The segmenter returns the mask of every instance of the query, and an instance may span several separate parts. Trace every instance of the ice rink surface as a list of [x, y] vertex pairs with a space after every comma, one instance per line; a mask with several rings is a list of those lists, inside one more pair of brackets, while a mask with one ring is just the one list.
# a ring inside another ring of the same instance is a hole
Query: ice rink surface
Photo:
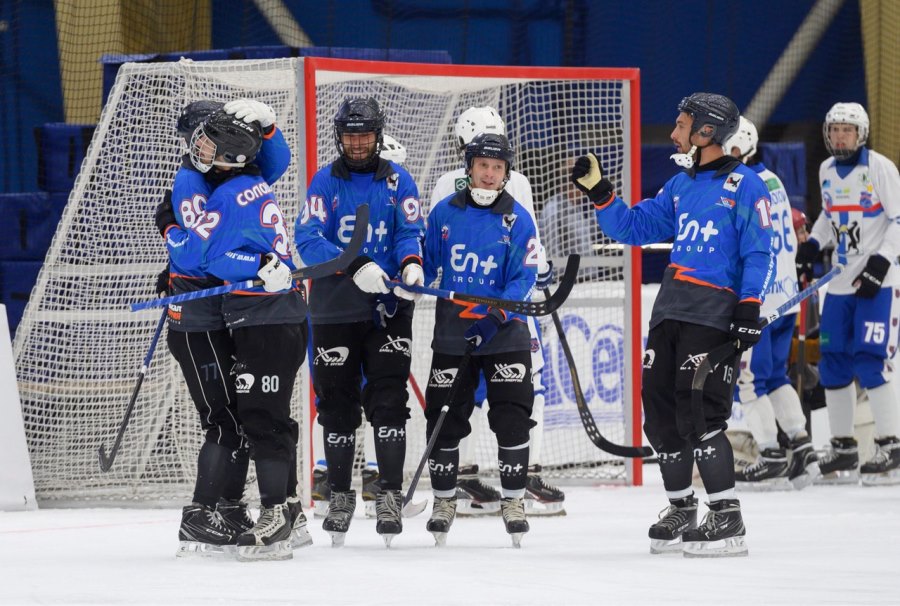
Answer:
[[[241, 563], [225, 559], [175, 559], [180, 509], [45, 509], [34, 512], [0, 513], [0, 604], [323, 604], [422, 604], [564, 604], [900, 604], [900, 486], [875, 488], [813, 486], [802, 492], [741, 493], [750, 557], [700, 560], [648, 554], [647, 528], [666, 505], [656, 465], [647, 465], [643, 488], [566, 486], [567, 517], [530, 518], [531, 532], [524, 537], [521, 550], [513, 549], [499, 517], [456, 519], [445, 549], [436, 549], [424, 526], [430, 511], [405, 521], [404, 531], [387, 550], [360, 506], [343, 549], [333, 549], [319, 519], [310, 522], [315, 545], [295, 551], [292, 561]], [[431, 496], [421, 491], [416, 500]]]

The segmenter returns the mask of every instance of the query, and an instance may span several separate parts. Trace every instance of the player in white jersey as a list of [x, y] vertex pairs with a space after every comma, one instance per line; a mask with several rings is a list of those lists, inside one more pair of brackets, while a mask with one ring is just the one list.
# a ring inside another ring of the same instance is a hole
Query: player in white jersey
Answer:
[[[530, 515], [564, 515], [564, 492], [546, 483], [540, 476], [544, 405], [544, 387], [541, 380], [544, 359], [539, 327], [535, 318], [529, 316], [528, 324], [531, 335], [532, 367], [532, 380], [535, 394], [532, 418], [537, 424], [531, 431], [531, 454], [526, 492], [526, 509]], [[486, 416], [483, 406], [479, 405], [470, 418], [472, 433], [460, 443], [460, 467], [458, 477], [459, 501], [458, 512], [460, 516], [497, 513], [500, 508], [500, 493], [478, 479], [474, 453], [474, 436], [479, 435]], [[470, 107], [459, 115], [455, 128], [455, 141], [457, 151], [462, 161], [466, 145], [478, 134], [487, 133], [506, 135], [505, 123], [493, 107]], [[504, 189], [529, 213], [537, 229], [531, 186], [527, 178], [519, 172], [512, 170]], [[440, 176], [431, 197], [431, 207], [454, 192], [467, 189], [468, 183], [465, 166]], [[552, 279], [552, 263], [548, 262], [543, 245], [539, 245], [537, 291], [550, 286]], [[476, 394], [476, 402], [483, 402], [485, 392], [483, 380]]]
[[[791, 483], [797, 490], [806, 487], [818, 473], [817, 457], [805, 427], [806, 422], [799, 397], [791, 385], [787, 372], [787, 365], [796, 318], [796, 308], [771, 324], [763, 333], [759, 342], [744, 354], [734, 398], [741, 403], [747, 424], [759, 447], [760, 454], [755, 462], [736, 473], [737, 488], [790, 488]], [[795, 263], [798, 242], [793, 223], [793, 215], [788, 195], [781, 180], [760, 162], [751, 164], [757, 150], [758, 132], [752, 122], [741, 115], [737, 132], [724, 143], [725, 150], [755, 171], [767, 186], [771, 203], [769, 212], [774, 230], [772, 250], [776, 263], [776, 273], [766, 292], [760, 315], [766, 317], [799, 291]], [[776, 419], [790, 440], [792, 455], [790, 466], [785, 450], [778, 444]]]
[[836, 103], [825, 116], [823, 131], [826, 146], [831, 156], [820, 165], [819, 178], [822, 195], [822, 211], [814, 224], [809, 240], [799, 248], [797, 265], [805, 267], [825, 246], [834, 246], [833, 261], [847, 266], [829, 285], [821, 317], [820, 345], [822, 356], [819, 366], [821, 384], [824, 388], [832, 436], [830, 453], [819, 462], [824, 481], [857, 481], [858, 449], [854, 434], [854, 416], [857, 395], [854, 379], [866, 390], [876, 427], [876, 451], [874, 457], [859, 469], [865, 484], [892, 483], [900, 479], [900, 441], [898, 437], [898, 407], [894, 390], [891, 384], [898, 334], [900, 271], [897, 260], [900, 249], [900, 174], [891, 160], [865, 146], [869, 130], [869, 120], [865, 110], [859, 103]]

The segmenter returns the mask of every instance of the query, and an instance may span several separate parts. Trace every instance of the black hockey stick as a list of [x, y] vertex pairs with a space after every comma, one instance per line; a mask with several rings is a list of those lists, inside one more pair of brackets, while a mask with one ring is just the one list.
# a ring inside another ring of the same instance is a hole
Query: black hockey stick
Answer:
[[[635, 447], [619, 445], [611, 442], [601, 434], [585, 399], [575, 364], [575, 360], [565, 335], [564, 328], [558, 314], [554, 311], [551, 316], [559, 338], [559, 342], [567, 362], [575, 396], [577, 406], [583, 426], [589, 438], [596, 447], [604, 451], [617, 456], [633, 458], [639, 458], [653, 456], [653, 451], [648, 447]], [[549, 288], [543, 290], [546, 297], [550, 296]]]
[[404, 510], [411, 505], [415, 490], [422, 474], [425, 465], [432, 451], [440, 432], [443, 422], [450, 407], [461, 382], [461, 378], [468, 366], [475, 348], [473, 344], [469, 344], [465, 353], [459, 363], [456, 375], [443, 405], [431, 436], [427, 443], [426, 447], [415, 473], [410, 483], [405, 497], [403, 501], [403, 508]]
[[522, 301], [503, 299], [486, 296], [467, 294], [448, 290], [415, 285], [410, 285], [397, 281], [387, 281], [391, 287], [397, 286], [408, 291], [453, 300], [489, 306], [529, 316], [542, 316], [551, 314], [559, 308], [568, 297], [576, 281], [581, 256], [572, 253], [568, 258], [566, 267], [557, 290], [543, 301]]
[[[328, 261], [294, 270], [291, 275], [295, 280], [314, 279], [325, 277], [343, 270], [357, 257], [368, 236], [369, 208], [367, 204], [361, 204], [356, 210], [354, 229], [350, 241], [340, 255]], [[193, 291], [137, 303], [131, 304], [131, 311], [136, 311], [163, 306], [170, 304], [209, 297], [239, 290], [244, 290], [254, 287], [262, 286], [264, 282], [258, 278], [206, 289]]]
[[107, 455], [104, 445], [100, 446], [98, 452], [100, 469], [104, 472], [109, 471], [115, 459], [131, 417], [137, 397], [150, 364], [167, 316], [168, 309], [164, 309], [157, 324], [151, 344], [138, 374], [137, 381], [134, 387], [123, 418], [121, 422], [112, 448]]
[[[706, 433], [706, 427], [705, 416], [703, 412], [703, 391], [707, 379], [721, 363], [736, 355], [738, 347], [738, 341], [729, 341], [712, 349], [698, 366], [692, 379], [691, 394], [691, 405], [696, 434], [702, 439]], [[838, 264], [819, 279], [813, 282], [805, 289], [796, 294], [770, 314], [760, 321], [760, 329], [764, 328], [785, 314], [796, 305], [810, 297], [844, 270], [844, 265]]]

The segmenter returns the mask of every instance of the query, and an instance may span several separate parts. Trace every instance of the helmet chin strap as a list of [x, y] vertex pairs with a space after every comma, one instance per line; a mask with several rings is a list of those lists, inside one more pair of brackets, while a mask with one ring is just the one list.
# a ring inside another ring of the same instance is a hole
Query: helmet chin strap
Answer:
[[693, 145], [687, 154], [673, 154], [669, 157], [680, 167], [689, 169], [694, 166], [694, 155], [698, 149], [696, 145]]
[[501, 190], [491, 190], [480, 188], [470, 188], [471, 197], [476, 204], [483, 207], [490, 206], [497, 198]]

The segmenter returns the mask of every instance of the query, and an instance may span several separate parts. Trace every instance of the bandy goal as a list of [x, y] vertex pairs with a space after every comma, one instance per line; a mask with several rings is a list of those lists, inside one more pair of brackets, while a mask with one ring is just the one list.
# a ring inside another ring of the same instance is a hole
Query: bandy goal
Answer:
[[[153, 222], [153, 210], [176, 172], [183, 149], [174, 127], [181, 108], [192, 100], [248, 97], [269, 103], [294, 154], [291, 166], [272, 189], [292, 227], [313, 173], [335, 158], [331, 119], [346, 96], [375, 96], [386, 114], [386, 131], [408, 148], [407, 168], [417, 183], [425, 213], [438, 176], [462, 166], [452, 135], [457, 116], [470, 107], [491, 105], [503, 116], [516, 157], [514, 168], [530, 178], [538, 221], [555, 198], [570, 196], [569, 161], [590, 150], [598, 154], [617, 190], [629, 201], [639, 194], [639, 83], [637, 69], [537, 68], [438, 65], [297, 58], [278, 60], [125, 64], [120, 70], [16, 336], [14, 354], [37, 499], [54, 502], [186, 501], [191, 495], [202, 433], [179, 369], [161, 339], [139, 395], [114, 467], [102, 474], [97, 463], [97, 447], [112, 442], [159, 317], [159, 309], [131, 314], [128, 304], [153, 297], [156, 275], [166, 263], [166, 251]], [[581, 280], [560, 313], [589, 406], [603, 435], [617, 444], [640, 445], [640, 253], [602, 245], [608, 241], [595, 228], [590, 255], [583, 255]], [[640, 483], [640, 465], [598, 451], [581, 427], [567, 365], [549, 317], [544, 327], [546, 401], [542, 451], [545, 476]], [[308, 370], [305, 365], [294, 389], [294, 415], [301, 427], [298, 448], [302, 489], [308, 493], [314, 410]], [[428, 377], [435, 300], [423, 296], [415, 313], [412, 378], [423, 393]], [[426, 443], [420, 397], [411, 380], [406, 472], [411, 476]], [[496, 472], [496, 444], [487, 432], [476, 437], [478, 464], [486, 473]], [[544, 244], [551, 251], [568, 249], [567, 234]], [[247, 494], [256, 495], [255, 478], [250, 477]], [[553, 260], [560, 269], [566, 264], [563, 254]]]

